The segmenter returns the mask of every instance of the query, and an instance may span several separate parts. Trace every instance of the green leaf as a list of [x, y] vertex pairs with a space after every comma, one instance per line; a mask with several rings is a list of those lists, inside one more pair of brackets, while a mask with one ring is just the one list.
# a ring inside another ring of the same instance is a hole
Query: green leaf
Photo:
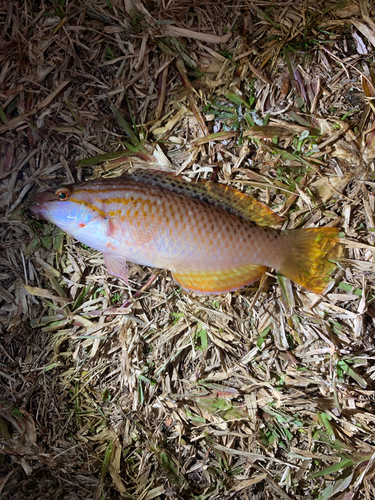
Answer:
[[185, 480], [183, 476], [179, 474], [178, 470], [172, 459], [170, 457], [166, 452], [161, 452], [160, 455], [160, 459], [162, 467], [170, 473], [167, 474], [168, 478], [171, 482], [172, 483], [177, 485], [180, 487], [184, 486], [185, 482]]
[[222, 132], [213, 133], [208, 135], [191, 141], [191, 144], [195, 145], [199, 145], [207, 143], [213, 141], [220, 141], [229, 139], [236, 136], [236, 132], [232, 131], [220, 131]]
[[247, 122], [247, 123], [250, 127], [254, 127], [255, 125], [255, 123], [250, 113], [246, 113], [245, 115], [245, 119]]
[[271, 329], [271, 326], [269, 326], [263, 330], [260, 335], [257, 341], [257, 347], [260, 348], [264, 342], [267, 336]]
[[339, 288], [347, 292], [352, 292], [354, 286], [347, 283], [341, 282], [338, 284], [338, 288]]
[[251, 107], [248, 102], [234, 92], [230, 91], [225, 94], [225, 97], [235, 104], [237, 105], [241, 105], [249, 109], [251, 108]]
[[102, 465], [100, 477], [100, 482], [102, 483], [104, 480], [104, 478], [108, 471], [112, 453], [112, 442], [110, 442], [107, 449]]
[[42, 368], [41, 370], [42, 372], [46, 372], [50, 370], [51, 370], [57, 366], [60, 366], [60, 363], [58, 362], [54, 362], [56, 363], [53, 363]]
[[82, 167], [87, 166], [92, 166], [102, 162], [117, 159], [122, 157], [126, 157], [132, 154], [132, 151], [120, 150], [119, 151], [106, 153], [101, 155], [98, 155], [93, 157], [82, 159], [77, 162], [77, 165]]
[[19, 410], [17, 408], [13, 408], [11, 411], [12, 415], [19, 419], [20, 420], [22, 420], [24, 417], [23, 413]]
[[257, 12], [259, 17], [264, 20], [269, 22], [273, 26], [277, 27], [277, 26], [274, 22], [270, 17], [270, 16], [261, 10], [257, 5], [253, 4], [250, 6]]
[[329, 485], [328, 487], [324, 489], [322, 493], [318, 498], [318, 500], [329, 500], [335, 495], [340, 492], [347, 491], [351, 483], [353, 478], [354, 472], [349, 470], [344, 472], [340, 478], [333, 484]]
[[109, 390], [107, 389], [105, 389], [102, 394], [102, 401], [105, 402], [109, 400], [110, 400]]
[[331, 417], [328, 415], [324, 413], [319, 413], [317, 414], [319, 422], [323, 428], [324, 427], [326, 429], [328, 434], [332, 440], [333, 441], [335, 441], [336, 437], [331, 425], [329, 421], [331, 420]]
[[174, 318], [173, 323], [174, 324], [176, 324], [180, 318], [182, 318], [184, 315], [184, 313], [179, 313], [173, 312], [171, 313]]
[[271, 146], [266, 146], [268, 145], [262, 143], [262, 146], [268, 151], [272, 154], [276, 155], [280, 155], [282, 159], [292, 161], [300, 161], [299, 157], [285, 150], [280, 148], [273, 145]]
[[91, 288], [91, 285], [86, 285], [88, 286], [84, 286], [81, 292], [75, 300], [71, 308], [72, 312], [74, 311], [82, 305]]
[[308, 476], [310, 480], [311, 479], [331, 474], [345, 468], [353, 466], [354, 462], [350, 459], [345, 459], [333, 465], [332, 465], [327, 468], [317, 472], [313, 473]]
[[198, 416], [192, 413], [190, 410], [186, 409], [185, 412], [186, 416], [192, 421], [198, 423], [205, 423], [206, 421], [206, 419], [204, 417]]
[[64, 290], [61, 286], [58, 281], [54, 276], [50, 276], [49, 279], [52, 286], [59, 296], [63, 298], [67, 298]]
[[366, 382], [363, 378], [356, 374], [356, 373], [345, 361], [341, 360], [340, 359], [337, 364], [340, 368], [358, 383], [362, 388], [366, 388], [367, 387], [367, 383]]
[[207, 351], [208, 347], [208, 343], [207, 332], [204, 328], [196, 332], [196, 337], [200, 339], [200, 343], [201, 343], [200, 347], [204, 352]]
[[226, 399], [208, 395], [209, 396], [205, 396], [199, 397], [196, 400], [197, 406], [213, 414], [218, 414], [224, 420], [229, 420], [247, 418], [249, 417], [247, 410], [241, 405], [233, 405]]
[[144, 402], [144, 394], [141, 380], [140, 379], [137, 387], [138, 399], [141, 404]]
[[130, 126], [122, 115], [117, 107], [111, 104], [111, 108], [117, 119], [127, 135], [128, 135], [134, 147], [138, 148], [140, 144], [140, 141]]
[[151, 380], [143, 375], [141, 373], [139, 376], [139, 380], [145, 382], [150, 385], [152, 386], [156, 386], [156, 382]]

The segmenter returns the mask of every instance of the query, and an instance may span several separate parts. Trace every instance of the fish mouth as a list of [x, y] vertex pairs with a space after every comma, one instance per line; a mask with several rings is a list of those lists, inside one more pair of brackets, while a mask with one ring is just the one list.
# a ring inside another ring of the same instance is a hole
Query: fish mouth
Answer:
[[34, 213], [35, 215], [43, 217], [43, 213], [45, 212], [46, 208], [43, 204], [41, 204], [37, 203], [39, 204], [35, 204], [29, 207], [30, 211]]
[[53, 189], [49, 191], [46, 191], [35, 195], [32, 201], [32, 205], [29, 208], [34, 214], [44, 218], [47, 208], [47, 203], [52, 201], [56, 201], [56, 197]]

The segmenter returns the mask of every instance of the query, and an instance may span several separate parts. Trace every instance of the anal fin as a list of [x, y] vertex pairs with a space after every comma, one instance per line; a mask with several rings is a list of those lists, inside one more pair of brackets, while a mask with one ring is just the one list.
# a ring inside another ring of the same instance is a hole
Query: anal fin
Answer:
[[237, 268], [220, 271], [203, 271], [181, 270], [173, 272], [173, 278], [184, 288], [199, 293], [222, 293], [238, 289], [251, 283], [259, 279], [268, 267], [256, 265], [248, 265]]

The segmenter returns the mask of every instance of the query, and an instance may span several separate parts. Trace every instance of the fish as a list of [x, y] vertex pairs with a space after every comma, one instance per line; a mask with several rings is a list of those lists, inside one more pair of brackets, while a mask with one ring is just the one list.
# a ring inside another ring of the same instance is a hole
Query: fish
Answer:
[[34, 214], [53, 223], [78, 241], [103, 253], [108, 272], [128, 282], [129, 275], [127, 262], [171, 271], [175, 281], [186, 290], [206, 294], [217, 294], [236, 290], [255, 282], [270, 268], [311, 291], [320, 294], [324, 293], [330, 281], [331, 276], [342, 256], [342, 247], [339, 236], [339, 229], [334, 227], [304, 228], [285, 230], [277, 229], [284, 220], [268, 207], [250, 196], [230, 186], [210, 181], [188, 182], [181, 176], [156, 170], [136, 169], [132, 173], [116, 178], [94, 180], [75, 184], [64, 185], [37, 194], [30, 209]]

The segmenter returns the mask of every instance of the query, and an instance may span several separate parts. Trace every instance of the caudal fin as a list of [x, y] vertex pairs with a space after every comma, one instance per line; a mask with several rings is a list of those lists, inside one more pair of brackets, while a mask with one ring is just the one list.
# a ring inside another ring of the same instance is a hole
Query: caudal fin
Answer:
[[301, 285], [307, 289], [320, 294], [324, 292], [330, 280], [330, 275], [334, 271], [337, 262], [342, 258], [343, 248], [338, 235], [339, 231], [337, 228], [325, 227], [326, 228], [303, 229], [291, 230], [284, 233], [288, 241], [288, 255], [282, 267], [278, 271], [285, 276]]

